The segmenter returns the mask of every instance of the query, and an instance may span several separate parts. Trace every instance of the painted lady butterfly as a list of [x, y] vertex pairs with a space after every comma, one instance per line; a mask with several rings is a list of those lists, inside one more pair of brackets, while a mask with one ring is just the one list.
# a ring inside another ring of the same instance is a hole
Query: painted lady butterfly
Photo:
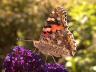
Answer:
[[68, 29], [67, 21], [66, 16], [67, 16], [66, 12], [63, 8], [59, 7], [55, 9], [50, 13], [50, 15], [47, 19], [46, 24], [43, 29], [42, 33], [41, 33], [39, 41], [33, 41], [35, 47], [39, 49], [40, 52], [46, 55], [50, 55], [52, 56], [59, 57], [64, 56], [62, 57], [69, 56], [73, 56], [75, 54], [76, 50], [76, 43], [72, 34]]

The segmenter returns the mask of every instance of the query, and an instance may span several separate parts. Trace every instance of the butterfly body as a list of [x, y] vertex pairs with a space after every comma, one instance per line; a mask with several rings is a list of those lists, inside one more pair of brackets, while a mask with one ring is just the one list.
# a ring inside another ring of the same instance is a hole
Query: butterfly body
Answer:
[[57, 9], [54, 9], [50, 15], [50, 17], [48, 17], [47, 22], [42, 31], [39, 41], [33, 41], [35, 47], [39, 49], [40, 52], [46, 55], [50, 55], [52, 56], [59, 57], [64, 56], [62, 57], [69, 56], [73, 56], [75, 54], [76, 48], [76, 44], [74, 38], [72, 34], [68, 29], [68, 27], [66, 19], [66, 11], [62, 8], [58, 7]]

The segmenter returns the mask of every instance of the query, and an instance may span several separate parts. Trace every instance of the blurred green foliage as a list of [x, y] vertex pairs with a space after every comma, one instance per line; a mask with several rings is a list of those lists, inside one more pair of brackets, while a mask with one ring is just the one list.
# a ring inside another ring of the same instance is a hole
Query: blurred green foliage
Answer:
[[32, 49], [33, 47], [32, 42], [29, 42], [17, 41], [17, 38], [26, 39], [38, 39], [43, 26], [45, 23], [46, 18], [47, 18], [49, 13], [52, 9], [57, 7], [60, 6], [64, 7], [67, 11], [68, 9], [68, 22], [70, 31], [74, 34], [76, 41], [78, 45], [78, 50], [75, 56], [71, 58], [60, 58], [60, 61], [63, 62], [66, 60], [66, 67], [68, 67], [69, 71], [72, 72], [96, 72], [96, 35], [96, 1], [94, 0], [0, 0], [0, 69], [1, 71], [2, 61], [7, 53], [9, 53], [12, 47], [18, 44], [19, 45], [27, 46], [28, 47]]

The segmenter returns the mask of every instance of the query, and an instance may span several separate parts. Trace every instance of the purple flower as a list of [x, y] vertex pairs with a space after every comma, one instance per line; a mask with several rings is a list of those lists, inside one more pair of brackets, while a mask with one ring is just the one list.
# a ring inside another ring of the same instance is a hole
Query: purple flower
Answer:
[[46, 67], [46, 72], [68, 72], [68, 70], [63, 66], [65, 65], [57, 64], [58, 63], [51, 64], [50, 63], [46, 64], [47, 69]]
[[16, 46], [11, 53], [9, 53], [6, 57], [4, 61], [4, 64], [5, 72], [45, 72], [45, 67], [44, 69], [45, 65], [45, 64], [41, 57], [37, 54], [32, 52], [32, 51], [19, 46]]

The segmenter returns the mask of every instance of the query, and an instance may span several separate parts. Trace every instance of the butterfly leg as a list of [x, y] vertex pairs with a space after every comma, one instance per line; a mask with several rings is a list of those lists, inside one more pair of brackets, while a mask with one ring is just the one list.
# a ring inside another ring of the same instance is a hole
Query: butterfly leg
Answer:
[[48, 55], [46, 55], [45, 58], [45, 63], [47, 63]]
[[53, 55], [52, 58], [55, 64], [56, 63], [57, 63]]

